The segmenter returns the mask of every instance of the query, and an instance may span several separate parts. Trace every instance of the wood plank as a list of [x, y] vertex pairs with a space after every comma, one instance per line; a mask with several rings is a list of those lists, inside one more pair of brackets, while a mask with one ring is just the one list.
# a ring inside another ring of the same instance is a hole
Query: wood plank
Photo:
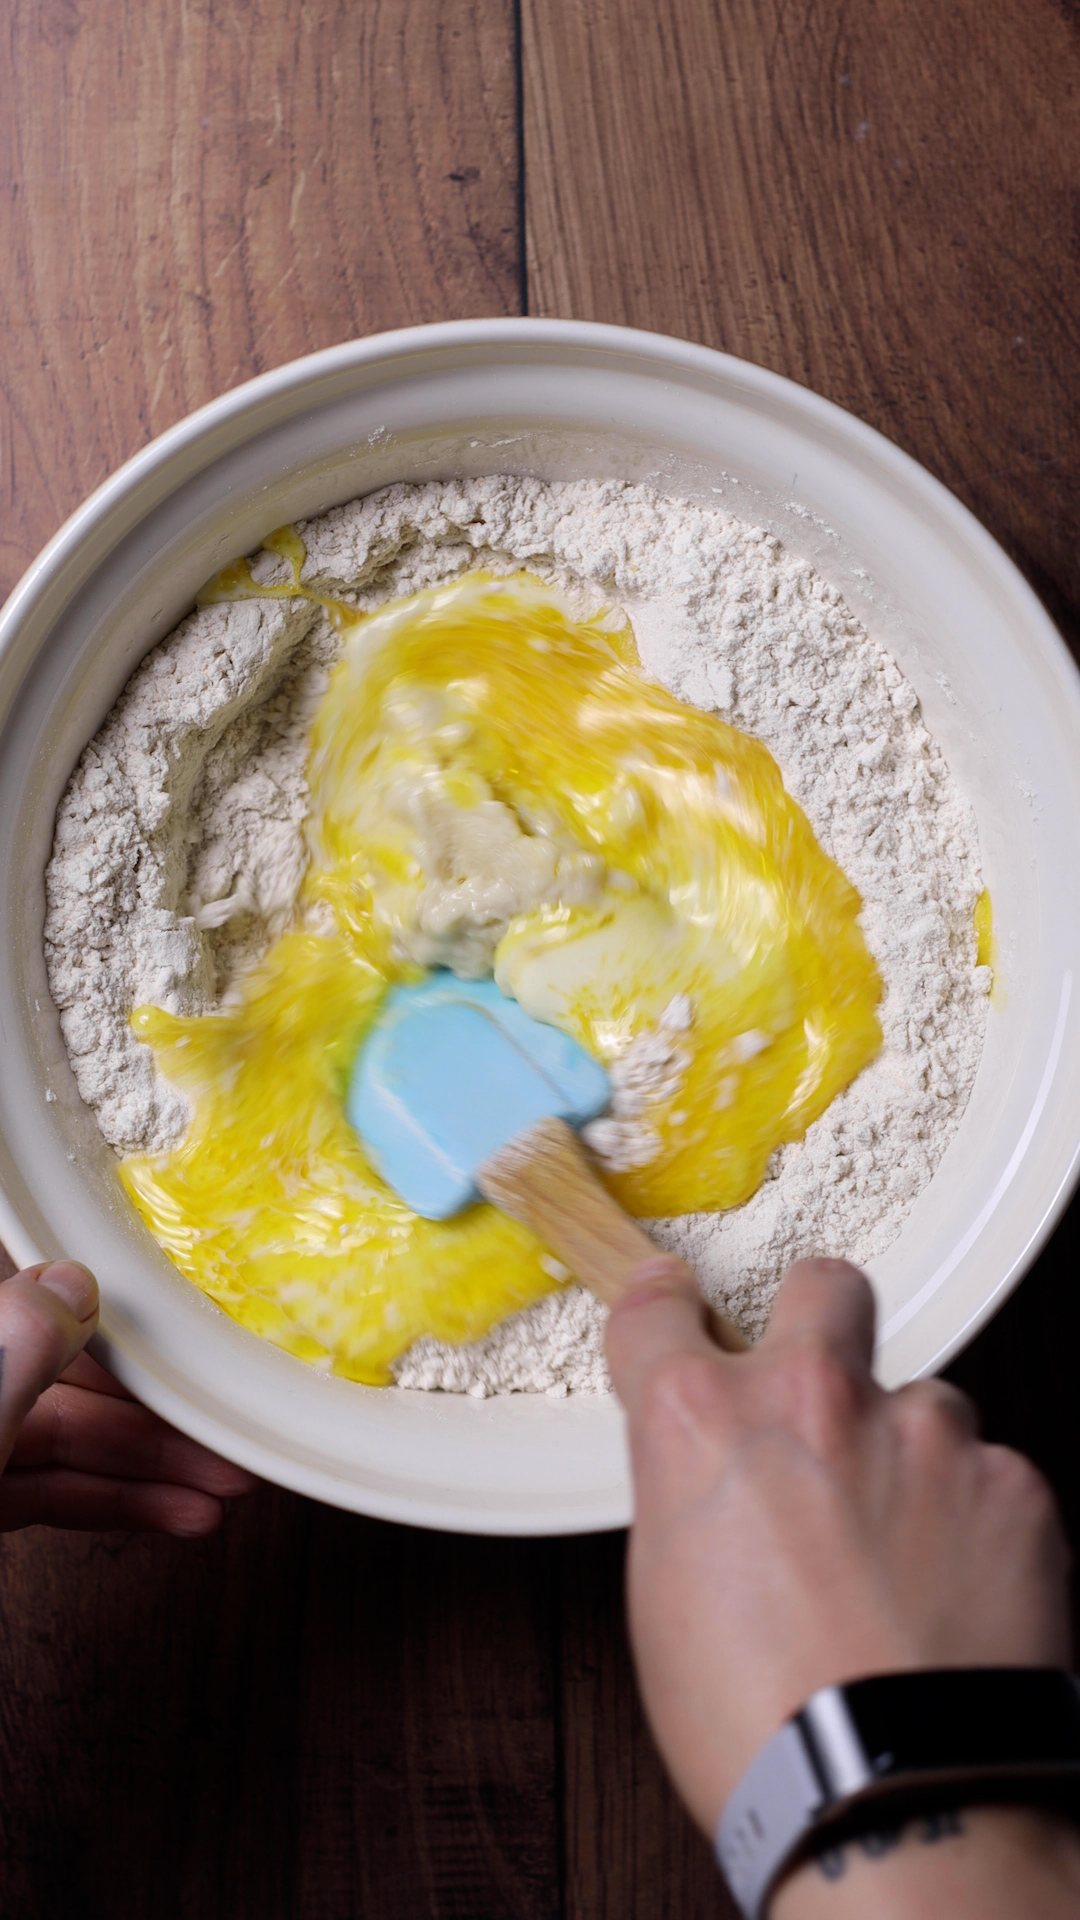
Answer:
[[441, 1920], [544, 1920], [558, 1909], [549, 1544], [462, 1540], [359, 1520], [270, 1490], [236, 1510], [218, 1539], [196, 1545], [103, 1536], [52, 1538], [41, 1530], [7, 1538], [0, 1549], [1, 1714], [0, 1901], [5, 1913], [47, 1920], [77, 1910], [108, 1920], [151, 1914], [163, 1920], [299, 1920], [367, 1913], [403, 1920], [427, 1913]]
[[[9, 1913], [191, 1916], [567, 1914], [665, 1916], [725, 1911], [709, 1856], [666, 1787], [634, 1699], [620, 1619], [619, 1542], [476, 1543], [370, 1525], [267, 1490], [204, 1546], [26, 1534], [0, 1546], [0, 1902]], [[745, 1], [523, 0], [532, 308], [657, 326], [763, 360], [856, 408], [940, 471], [1011, 545], [1056, 607], [1074, 605], [1071, 336], [1076, 289], [1063, 247], [1075, 174], [1076, 36], [1051, 0], [967, 0], [952, 10], [882, 0], [848, 11]], [[335, 0], [319, 13], [288, 0], [217, 10], [210, 0], [24, 4], [10, 10], [0, 90], [5, 258], [16, 263], [0, 292], [5, 351], [3, 569], [10, 580], [86, 490], [160, 427], [260, 367], [371, 328], [468, 313], [518, 311], [521, 282], [512, 0]], [[1026, 1439], [1060, 1477], [1066, 1465], [1063, 1341], [1055, 1344], [1064, 1272], [1046, 1263], [969, 1357], [994, 1426]], [[1050, 1387], [1037, 1408], [1026, 1375], [1046, 1360]], [[565, 1885], [555, 1857], [558, 1813], [565, 1828]]]
[[1074, 639], [1080, 631], [1080, 473], [1073, 453], [1080, 434], [1080, 387], [1075, 376], [1080, 307], [1080, 266], [1072, 239], [1080, 164], [1080, 17], [1056, 0], [969, 0], [945, 8], [933, 0], [870, 0], [851, 8], [788, 0], [522, 0], [530, 312], [626, 323], [692, 338], [769, 366], [835, 399], [897, 440], [957, 492], [1016, 557]]
[[306, 1579], [304, 1706], [301, 1737], [296, 1920], [323, 1920], [328, 1913], [400, 1916], [400, 1920], [427, 1913], [454, 1920], [545, 1920], [558, 1910], [555, 1688], [552, 1633], [552, 1543], [441, 1537], [417, 1530], [362, 1524], [324, 1509], [315, 1511]]
[[0, 338], [3, 342], [0, 508], [0, 597], [83, 496], [148, 439], [205, 401], [265, 368], [356, 335], [427, 320], [519, 311], [521, 289], [515, 31], [512, 0], [334, 0], [314, 10], [294, 0], [254, 0], [237, 10], [205, 0], [114, 0], [96, 7], [74, 0], [20, 0], [6, 11], [6, 44], [0, 66]]
[[[870, 1], [856, 8], [777, 0], [522, 0], [529, 311], [633, 325], [692, 338], [771, 367], [835, 399], [898, 441], [954, 489], [1018, 560], [1076, 648], [1080, 639], [1080, 467], [1080, 384], [1076, 377], [1080, 268], [1072, 241], [1080, 166], [1080, 14], [1051, 0]], [[580, 1584], [563, 1630], [569, 1913], [708, 1911], [710, 1863], [687, 1842], [675, 1872], [680, 1898], [664, 1906], [682, 1816], [642, 1774], [629, 1676], [602, 1627], [604, 1572], [570, 1556], [564, 1578]], [[1078, 1202], [1018, 1294], [951, 1371], [978, 1398], [988, 1433], [1033, 1454], [1055, 1485], [1074, 1541], [1080, 1541], [1080, 1499], [1071, 1362], [1079, 1329], [1075, 1283]], [[655, 1794], [651, 1815], [635, 1801]]]
[[564, 1543], [561, 1558], [561, 1683], [566, 1871], [565, 1920], [735, 1920], [737, 1911], [720, 1878], [710, 1848], [676, 1798], [651, 1739], [637, 1695], [623, 1620], [624, 1535], [612, 1534]]
[[[559, 1910], [549, 1546], [466, 1541], [363, 1522], [268, 1489], [235, 1510], [218, 1539], [199, 1544], [30, 1532], [0, 1542], [0, 1908], [49, 1920], [77, 1909], [103, 1920], [296, 1920], [296, 1915], [546, 1916]], [[251, 0], [246, 6], [45, 0], [8, 9], [0, 85], [0, 240], [9, 269], [1, 286], [3, 482], [0, 565], [8, 586], [80, 497], [150, 437], [201, 402], [263, 368], [359, 333], [426, 320], [519, 310], [522, 267], [513, 0], [335, 0], [315, 11], [296, 0]]]
[[0, 1902], [7, 1913], [51, 1920], [77, 1909], [108, 1920], [149, 1913], [167, 1920], [200, 1914], [288, 1920], [295, 1865], [298, 1771], [297, 1722], [304, 1585], [288, 1575], [302, 1556], [308, 1518], [300, 1502], [271, 1491], [235, 1513], [218, 1538], [194, 1545], [135, 1537], [55, 1535], [39, 1528], [5, 1538], [0, 1549], [0, 1617], [3, 1713], [0, 1722]]

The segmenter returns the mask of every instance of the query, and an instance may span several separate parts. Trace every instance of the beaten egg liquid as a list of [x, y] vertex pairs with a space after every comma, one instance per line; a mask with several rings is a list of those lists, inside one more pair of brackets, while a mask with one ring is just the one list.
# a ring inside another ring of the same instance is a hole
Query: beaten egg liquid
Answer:
[[[456, 1342], [474, 1339], [557, 1284], [544, 1250], [528, 1231], [481, 1204], [444, 1223], [415, 1217], [375, 1175], [345, 1117], [344, 1096], [353, 1060], [389, 981], [419, 977], [419, 960], [493, 971], [501, 987], [609, 1064], [682, 993], [694, 1004], [683, 1081], [648, 1119], [659, 1145], [649, 1164], [607, 1178], [621, 1204], [642, 1217], [739, 1206], [758, 1188], [775, 1148], [799, 1137], [879, 1049], [879, 977], [858, 925], [859, 895], [820, 847], [764, 746], [643, 679], [627, 625], [573, 617], [538, 580], [474, 575], [366, 616], [324, 600], [345, 641], [311, 732], [308, 866], [293, 930], [278, 939], [221, 1012], [188, 1019], [141, 1007], [132, 1023], [193, 1106], [189, 1132], [169, 1154], [126, 1158], [120, 1177], [148, 1227], [179, 1268], [238, 1320], [300, 1357], [373, 1385], [390, 1381], [394, 1361], [422, 1334]], [[266, 544], [292, 562], [293, 582], [267, 590], [239, 563], [212, 582], [203, 599], [303, 593], [299, 536], [288, 528]], [[516, 893], [495, 861], [481, 887], [463, 848], [488, 843], [519, 877]]]

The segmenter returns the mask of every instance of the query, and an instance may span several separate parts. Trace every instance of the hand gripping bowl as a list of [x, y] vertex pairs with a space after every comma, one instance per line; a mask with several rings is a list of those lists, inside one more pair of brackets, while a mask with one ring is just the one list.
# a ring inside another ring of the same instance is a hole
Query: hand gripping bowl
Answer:
[[0, 1235], [20, 1263], [66, 1252], [90, 1263], [103, 1283], [101, 1356], [141, 1398], [182, 1429], [270, 1479], [349, 1509], [438, 1527], [489, 1533], [570, 1533], [625, 1524], [631, 1508], [621, 1417], [611, 1398], [469, 1397], [370, 1389], [318, 1374], [234, 1324], [173, 1269], [126, 1205], [109, 1151], [75, 1090], [46, 984], [42, 953], [43, 879], [57, 801], [72, 767], [142, 655], [177, 623], [208, 576], [278, 527], [392, 481], [511, 470], [556, 478], [617, 475], [731, 507], [817, 563], [900, 662], [975, 809], [1000, 944], [1001, 1003], [991, 1008], [985, 1054], [966, 1116], [935, 1177], [872, 1275], [880, 1302], [879, 1375], [891, 1385], [942, 1366], [1004, 1300], [1056, 1222], [1073, 1184], [1080, 1144], [1080, 1001], [1072, 975], [1080, 950], [1080, 681], [1056, 631], [1004, 553], [956, 500], [904, 454], [835, 406], [767, 372], [692, 345], [615, 328], [558, 322], [486, 321], [430, 327], [349, 343], [269, 373], [206, 407], [145, 449], [97, 492], [48, 545], [0, 614]]

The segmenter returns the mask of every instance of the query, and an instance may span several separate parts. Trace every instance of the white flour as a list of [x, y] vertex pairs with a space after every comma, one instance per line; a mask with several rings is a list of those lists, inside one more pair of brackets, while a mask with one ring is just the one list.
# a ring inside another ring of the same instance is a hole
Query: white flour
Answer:
[[[896, 664], [851, 616], [836, 591], [760, 529], [617, 482], [556, 485], [499, 477], [387, 489], [307, 524], [305, 581], [366, 608], [480, 565], [502, 570], [521, 564], [596, 603], [612, 597], [630, 613], [645, 668], [684, 700], [715, 710], [768, 745], [821, 841], [863, 896], [865, 933], [885, 980], [883, 1052], [798, 1143], [780, 1150], [760, 1191], [737, 1211], [651, 1224], [656, 1240], [694, 1260], [710, 1293], [752, 1332], [762, 1327], [779, 1273], [792, 1259], [818, 1250], [865, 1261], [885, 1250], [934, 1170], [962, 1115], [982, 1050], [988, 970], [976, 968], [972, 910], [981, 885], [975, 824]], [[290, 918], [304, 865], [305, 735], [338, 643], [323, 613], [308, 603], [268, 600], [200, 608], [146, 658], [80, 762], [61, 803], [47, 882], [46, 952], [50, 983], [80, 1091], [118, 1152], [165, 1149], [188, 1121], [184, 1100], [161, 1080], [127, 1022], [132, 1007], [147, 1001], [184, 1013], [210, 1010]], [[475, 1393], [603, 1388], [602, 1309], [574, 1286], [559, 1291], [466, 1349], [420, 1341], [397, 1368], [399, 1383]], [[639, 1063], [669, 1080], [679, 1067], [676, 1023], [659, 1037], [667, 1064]], [[628, 1105], [613, 1124], [647, 1132], [647, 1100]], [[254, 568], [264, 582], [285, 578], [283, 562], [263, 554]]]
[[650, 1113], [677, 1092], [692, 1056], [678, 1043], [678, 1034], [687, 1032], [693, 1023], [693, 1005], [687, 994], [678, 994], [668, 1003], [655, 1028], [640, 1031], [610, 1066], [611, 1103], [607, 1114], [583, 1127], [583, 1136], [594, 1153], [614, 1172], [646, 1166], [655, 1158], [661, 1144], [660, 1136], [649, 1123]]

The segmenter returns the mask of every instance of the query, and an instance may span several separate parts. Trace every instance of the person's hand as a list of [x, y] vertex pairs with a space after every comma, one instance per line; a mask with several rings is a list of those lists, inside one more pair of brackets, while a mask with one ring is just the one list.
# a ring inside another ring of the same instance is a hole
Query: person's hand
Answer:
[[1067, 1664], [1070, 1652], [1066, 1590], [1067, 1552], [1051, 1493], [1035, 1468], [1019, 1454], [978, 1440], [974, 1408], [958, 1390], [933, 1379], [888, 1394], [871, 1379], [875, 1305], [866, 1278], [844, 1261], [812, 1260], [793, 1268], [778, 1294], [767, 1333], [746, 1355], [722, 1354], [705, 1335], [700, 1298], [682, 1263], [660, 1257], [644, 1266], [608, 1321], [607, 1350], [613, 1384], [628, 1414], [636, 1509], [628, 1557], [628, 1615], [642, 1693], [655, 1737], [683, 1798], [710, 1837], [733, 1785], [765, 1741], [819, 1687], [870, 1674], [940, 1665]]
[[38, 1524], [75, 1529], [156, 1531], [190, 1537], [209, 1533], [222, 1522], [225, 1500], [251, 1490], [253, 1477], [178, 1433], [138, 1403], [82, 1350], [98, 1322], [98, 1289], [92, 1274], [78, 1263], [65, 1261], [25, 1269], [0, 1285], [0, 1532]]

